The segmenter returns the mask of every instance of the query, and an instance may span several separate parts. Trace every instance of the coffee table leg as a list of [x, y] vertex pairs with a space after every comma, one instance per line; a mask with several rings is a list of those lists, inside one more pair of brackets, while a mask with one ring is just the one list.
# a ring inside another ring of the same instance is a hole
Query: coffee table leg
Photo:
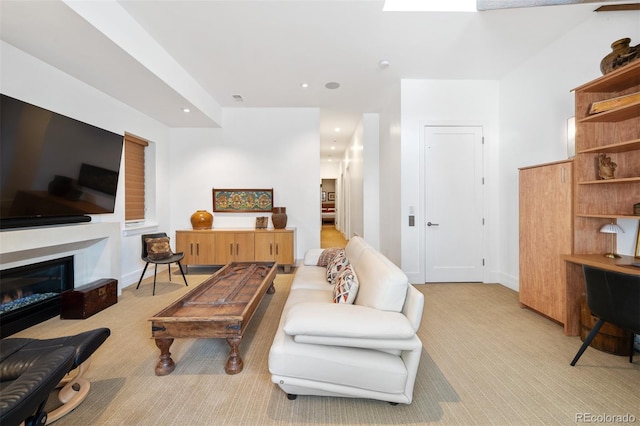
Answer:
[[239, 345], [241, 341], [241, 337], [232, 337], [225, 339], [230, 347], [230, 351], [228, 359], [225, 368], [225, 372], [230, 375], [236, 374], [241, 372], [243, 368], [243, 362], [239, 352]]
[[160, 358], [155, 368], [155, 374], [159, 376], [167, 375], [174, 371], [175, 367], [175, 363], [171, 358], [169, 350], [174, 340], [173, 338], [156, 338], [155, 341], [156, 345], [160, 350]]

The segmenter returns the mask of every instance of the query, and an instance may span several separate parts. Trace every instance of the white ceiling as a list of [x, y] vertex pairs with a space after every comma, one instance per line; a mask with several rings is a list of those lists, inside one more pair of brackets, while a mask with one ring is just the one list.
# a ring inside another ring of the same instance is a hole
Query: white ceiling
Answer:
[[[69, 1], [55, 0], [0, 0], [0, 35], [3, 40], [172, 127], [214, 126], [216, 121], [185, 89], [142, 58], [145, 53], [131, 48], [126, 38], [132, 25], [142, 28], [151, 38], [137, 37], [137, 42], [155, 42], [177, 62], [176, 66], [205, 91], [212, 103], [224, 107], [319, 107], [321, 111], [321, 156], [337, 158], [354, 130], [362, 113], [380, 111], [385, 102], [398, 102], [399, 79], [497, 79], [591, 16], [598, 3], [497, 10], [474, 13], [382, 12], [383, 1], [378, 0], [200, 1], [171, 0], [157, 1], [133, 0]], [[111, 16], [100, 7], [122, 12], [127, 19], [119, 18], [105, 24], [100, 22]], [[77, 13], [78, 7], [98, 11], [92, 19]], [[341, 88], [334, 90], [325, 89], [326, 82], [340, 82]], [[385, 70], [378, 65], [380, 60], [388, 60], [390, 64]], [[242, 95], [244, 102], [234, 101], [233, 94]], [[185, 114], [181, 109], [188, 105], [193, 112]], [[102, 25], [110, 25], [113, 29], [107, 33]], [[302, 82], [310, 84], [305, 90], [300, 86]], [[329, 150], [335, 143], [337, 151]]]

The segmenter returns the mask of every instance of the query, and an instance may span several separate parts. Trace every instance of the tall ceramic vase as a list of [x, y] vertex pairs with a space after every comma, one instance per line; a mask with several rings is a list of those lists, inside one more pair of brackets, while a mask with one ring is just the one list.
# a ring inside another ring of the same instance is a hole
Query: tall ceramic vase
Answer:
[[213, 215], [205, 210], [197, 210], [190, 218], [192, 226], [194, 230], [204, 230], [212, 228], [213, 220]]
[[285, 229], [287, 222], [286, 207], [274, 207], [272, 214], [272, 222], [275, 229]]

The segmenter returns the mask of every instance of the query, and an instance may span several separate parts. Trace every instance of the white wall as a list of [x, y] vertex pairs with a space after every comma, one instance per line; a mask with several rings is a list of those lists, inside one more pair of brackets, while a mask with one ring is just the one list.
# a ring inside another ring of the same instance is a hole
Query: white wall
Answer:
[[[300, 259], [308, 248], [320, 247], [320, 199], [319, 195], [320, 171], [319, 146], [319, 110], [315, 108], [227, 108], [223, 114], [223, 127], [219, 129], [171, 129], [171, 145], [170, 154], [172, 165], [170, 173], [171, 225], [173, 236], [175, 230], [192, 228], [189, 219], [192, 213], [199, 209], [205, 209], [212, 212], [212, 188], [274, 188], [274, 206], [287, 208], [287, 227], [296, 227], [296, 257]], [[259, 213], [214, 213], [214, 228], [255, 228], [255, 217], [266, 215]]]
[[[425, 283], [424, 214], [425, 210], [424, 195], [424, 126], [429, 125], [445, 126], [450, 125], [460, 126], [467, 125], [482, 126], [485, 139], [484, 154], [485, 186], [484, 196], [485, 238], [485, 280], [492, 281], [497, 273], [495, 259], [498, 250], [495, 236], [498, 232], [498, 206], [499, 198], [495, 188], [497, 184], [496, 171], [498, 163], [498, 108], [499, 86], [498, 81], [438, 80], [401, 80], [401, 197], [400, 201], [402, 246], [402, 268], [412, 283]], [[408, 227], [409, 206], [416, 207], [415, 227]], [[449, 159], [452, 168], [456, 166], [456, 158]]]
[[321, 161], [320, 166], [320, 173], [321, 179], [338, 179], [340, 174], [340, 164], [339, 157], [330, 162], [326, 159]]
[[[601, 75], [599, 65], [602, 58], [611, 51], [610, 44], [619, 38], [630, 37], [636, 45], [640, 38], [640, 12], [594, 13], [590, 19], [572, 30], [503, 78], [500, 83], [500, 157], [499, 166], [500, 213], [500, 232], [495, 236], [499, 249], [498, 269], [502, 272], [499, 281], [513, 288], [518, 289], [518, 168], [567, 158], [566, 137], [566, 119], [574, 115], [574, 98], [571, 90]], [[619, 221], [626, 233], [618, 239], [618, 251], [624, 254], [632, 254], [635, 240], [637, 221]]]
[[379, 191], [380, 203], [380, 251], [397, 265], [401, 266], [401, 190], [401, 152], [400, 107], [400, 81], [396, 86], [392, 87], [379, 115], [379, 145], [379, 175], [380, 187]]
[[372, 113], [365, 113], [362, 120], [363, 130], [362, 163], [363, 167], [362, 193], [363, 195], [362, 207], [363, 229], [363, 236], [372, 247], [380, 250], [380, 160], [379, 115]]
[[[1, 66], [0, 91], [5, 94], [108, 130], [121, 134], [127, 131], [155, 142], [156, 175], [155, 180], [158, 190], [155, 195], [158, 215], [154, 218], [159, 229], [169, 229], [170, 221], [168, 204], [169, 200], [168, 193], [161, 190], [169, 186], [169, 174], [165, 172], [170, 168], [168, 153], [169, 129], [156, 121], [90, 86], [4, 42], [0, 42], [0, 62]], [[122, 261], [122, 277], [115, 277], [121, 282], [120, 287], [126, 286], [137, 280], [143, 264], [140, 259], [140, 234], [123, 235], [118, 253]], [[115, 214], [92, 216], [92, 222], [118, 222], [124, 230], [124, 206], [123, 175], [120, 176]]]

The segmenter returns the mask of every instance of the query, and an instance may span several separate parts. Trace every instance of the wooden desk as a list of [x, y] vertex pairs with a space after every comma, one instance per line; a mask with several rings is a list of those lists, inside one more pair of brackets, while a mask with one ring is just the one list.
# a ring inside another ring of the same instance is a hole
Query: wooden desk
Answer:
[[584, 254], [580, 255], [564, 255], [561, 257], [565, 260], [566, 290], [566, 320], [564, 324], [564, 335], [575, 336], [580, 335], [580, 301], [582, 296], [586, 293], [586, 289], [582, 266], [586, 265], [605, 270], [635, 275], [640, 275], [640, 268], [631, 265], [631, 263], [638, 260], [631, 256], [622, 256], [618, 259], [607, 258], [600, 254]]

